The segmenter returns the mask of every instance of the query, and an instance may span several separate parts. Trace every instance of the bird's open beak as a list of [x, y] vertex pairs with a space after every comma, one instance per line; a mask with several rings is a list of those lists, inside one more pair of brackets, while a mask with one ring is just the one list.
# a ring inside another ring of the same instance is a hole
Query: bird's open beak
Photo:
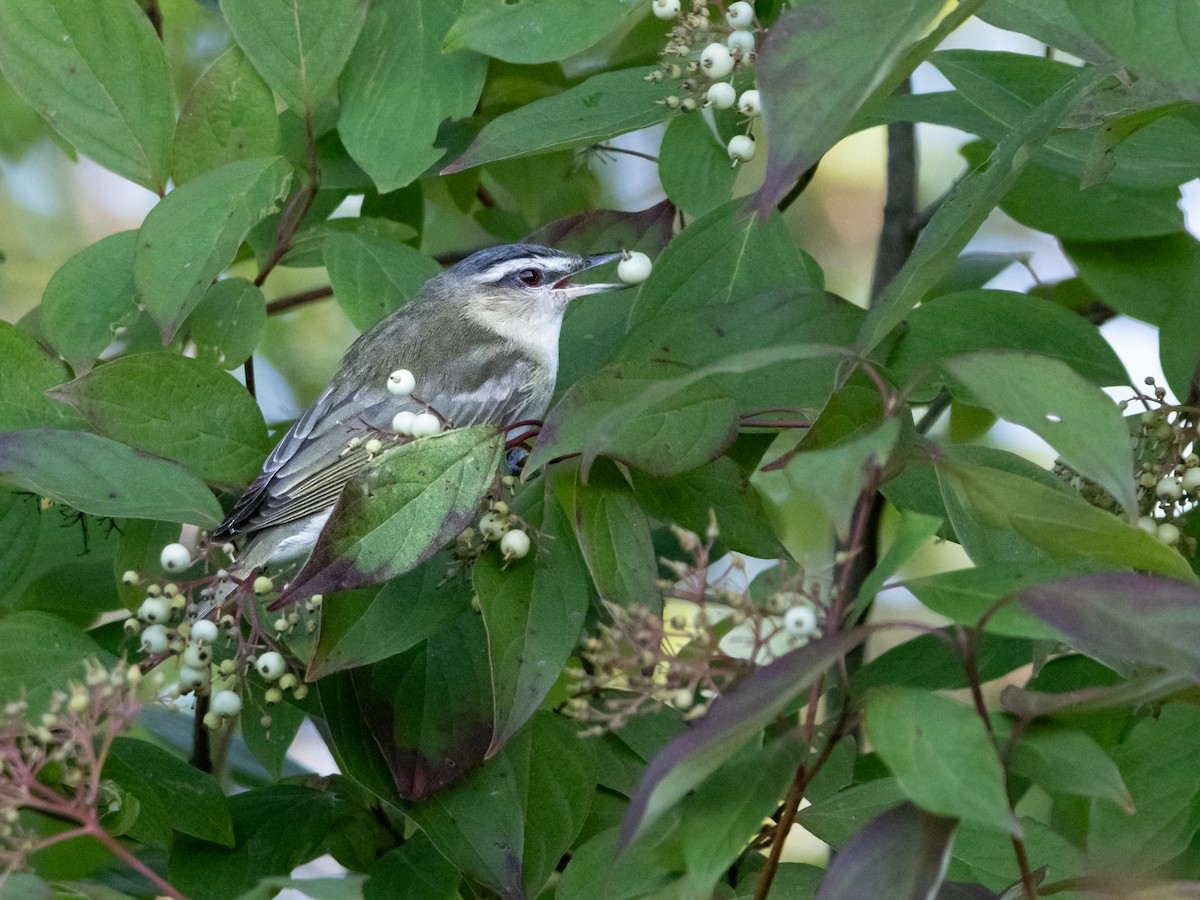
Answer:
[[561, 280], [554, 285], [554, 290], [563, 294], [569, 299], [601, 292], [628, 287], [625, 283], [596, 283], [574, 284], [570, 279], [581, 272], [618, 260], [622, 258], [622, 252], [614, 252], [594, 255], [585, 258], [585, 264], [570, 276]]

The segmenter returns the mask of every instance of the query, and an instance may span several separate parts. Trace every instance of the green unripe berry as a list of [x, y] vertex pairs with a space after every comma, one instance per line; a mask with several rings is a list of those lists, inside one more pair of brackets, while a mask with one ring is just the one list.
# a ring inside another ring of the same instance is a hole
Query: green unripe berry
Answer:
[[252, 587], [254, 593], [260, 595], [270, 593], [274, 588], [272, 579], [267, 576], [261, 575], [255, 578]]

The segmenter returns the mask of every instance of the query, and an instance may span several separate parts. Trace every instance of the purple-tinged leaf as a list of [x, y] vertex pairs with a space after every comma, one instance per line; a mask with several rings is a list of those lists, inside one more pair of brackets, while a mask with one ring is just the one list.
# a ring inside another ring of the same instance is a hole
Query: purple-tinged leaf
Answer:
[[1075, 649], [1101, 660], [1118, 659], [1162, 668], [1200, 680], [1200, 588], [1167, 578], [1133, 573], [1109, 573], [1075, 576], [1025, 589], [1018, 597], [1019, 601], [1035, 615], [1061, 632]]
[[820, 639], [794, 651], [759, 669], [714, 701], [707, 714], [663, 749], [647, 767], [632, 797], [621, 827], [620, 846], [626, 847], [647, 828], [791, 704], [794, 699], [836, 662], [865, 639], [865, 631], [855, 630]]
[[483, 425], [451, 430], [439, 436], [412, 441], [384, 454], [367, 479], [349, 484], [342, 493], [309, 558], [284, 595], [297, 597], [376, 584], [401, 575], [427, 560], [470, 522], [498, 470], [504, 439], [494, 426]]
[[834, 858], [816, 896], [816, 900], [858, 900], [865, 897], [887, 897], [891, 900], [923, 900], [936, 895], [949, 862], [957, 820], [933, 815], [907, 803], [881, 814], [866, 825]]
[[868, 0], [850, 5], [838, 0], [814, 0], [782, 14], [771, 27], [762, 44], [755, 67], [756, 79], [763, 96], [763, 121], [770, 140], [766, 178], [754, 202], [760, 214], [772, 209], [805, 171], [815, 164], [842, 136], [856, 112], [904, 51], [931, 24], [945, 5], [939, 0]]
[[1194, 687], [1194, 680], [1190, 675], [1167, 673], [1133, 680], [1113, 686], [1092, 686], [1064, 692], [1045, 692], [1029, 690], [1010, 685], [1001, 692], [1000, 703], [1005, 710], [1023, 719], [1032, 719], [1043, 716], [1053, 717], [1060, 713], [1082, 713], [1122, 707], [1128, 707], [1159, 701], [1176, 693]]
[[676, 209], [668, 199], [642, 210], [631, 212], [609, 209], [590, 210], [559, 219], [544, 226], [526, 237], [527, 242], [586, 254], [615, 251], [621, 249], [636, 249], [653, 254], [663, 250], [671, 240]]

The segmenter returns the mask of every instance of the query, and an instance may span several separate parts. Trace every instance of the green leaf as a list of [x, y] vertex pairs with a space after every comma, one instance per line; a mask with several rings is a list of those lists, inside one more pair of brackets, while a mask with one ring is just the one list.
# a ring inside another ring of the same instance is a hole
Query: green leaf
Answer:
[[1103, 61], [1108, 55], [1080, 24], [1072, 10], [1070, 0], [989, 0], [978, 14], [979, 18], [1000, 28], [1025, 34], [1045, 43], [1091, 62]]
[[177, 186], [220, 166], [237, 160], [277, 155], [280, 150], [280, 129], [272, 92], [239, 48], [234, 46], [216, 59], [194, 84], [181, 110], [175, 134], [172, 173]]
[[816, 896], [817, 900], [855, 900], [862, 897], [888, 897], [897, 900], [920, 900], [942, 896], [938, 891], [943, 882], [958, 823], [955, 819], [930, 814], [910, 804], [904, 804], [875, 817], [841, 849], [830, 865]]
[[106, 168], [162, 195], [169, 176], [174, 110], [170, 81], [163, 48], [146, 16], [136, 3], [124, 1], [97, 3], [92, 0], [47, 0], [31, 4], [22, 0], [0, 1], [0, 69], [18, 95], [37, 110], [63, 138]]
[[403, 243], [380, 236], [350, 233], [331, 233], [324, 240], [324, 260], [336, 298], [349, 319], [359, 331], [364, 331], [385, 315], [397, 309], [416, 294], [428, 279], [441, 271], [441, 267], [431, 258]]
[[470, 609], [419, 646], [372, 665], [330, 675], [320, 681], [322, 702], [342, 771], [391, 804], [430, 797], [483, 761], [494, 731], [493, 706], [485, 633], [479, 615]]
[[496, 550], [487, 553], [473, 565], [473, 580], [488, 637], [488, 650], [494, 696], [496, 727], [488, 753], [493, 756], [536, 711], [561, 673], [580, 637], [592, 592], [586, 568], [564, 514], [552, 496], [545, 497], [539, 518], [526, 517], [529, 527], [536, 532], [537, 548], [528, 558], [503, 563]]
[[1087, 836], [1087, 849], [1091, 858], [1104, 860], [1116, 867], [1114, 871], [1137, 873], [1150, 871], [1183, 853], [1191, 843], [1200, 825], [1200, 806], [1196, 803], [1200, 789], [1200, 772], [1195, 765], [1195, 736], [1200, 725], [1200, 710], [1188, 703], [1177, 702], [1163, 705], [1156, 716], [1143, 719], [1112, 754], [1137, 811], [1130, 815], [1124, 805], [1102, 799], [1093, 801]]
[[716, 698], [704, 716], [657, 754], [646, 769], [632, 797], [621, 827], [620, 845], [626, 848], [684, 796], [729, 759], [759, 731], [784, 711], [811, 683], [865, 638], [863, 631], [848, 631], [818, 639], [755, 670], [732, 688]]
[[45, 352], [36, 339], [14, 325], [0, 320], [0, 431], [39, 427], [72, 429], [83, 427], [83, 421], [74, 410], [65, 404], [46, 396], [45, 391], [69, 378], [71, 373], [63, 363]]
[[1099, 658], [1127, 661], [1184, 673], [1200, 681], [1200, 587], [1169, 579], [1132, 573], [1106, 573], [1073, 576], [1027, 588], [1018, 597], [1020, 603], [1035, 615], [1055, 628], [1076, 649]]
[[659, 150], [659, 174], [665, 193], [678, 206], [692, 215], [699, 217], [728, 202], [737, 176], [737, 168], [731, 165], [726, 148], [702, 115], [683, 115], [672, 120], [668, 126]]
[[1195, 26], [1196, 0], [1164, 0], [1148, 5], [1134, 3], [1129, 0], [1069, 0], [1070, 11], [1088, 33], [1132, 70], [1177, 92], [1181, 97], [1200, 102], [1200, 31]]
[[330, 595], [322, 606], [319, 640], [306, 677], [314, 680], [344, 669], [369, 664], [407, 650], [448, 625], [470, 606], [470, 582], [461, 578], [446, 579], [446, 566], [435, 556], [430, 562], [392, 580], [377, 590], [367, 589]]
[[969, 706], [932, 693], [908, 688], [881, 688], [871, 692], [866, 703], [865, 730], [876, 750], [914, 804], [938, 815], [960, 818], [1020, 835], [1021, 829], [1008, 805], [1004, 772], [983, 722]]
[[370, 878], [363, 887], [362, 900], [462, 900], [458, 888], [462, 877], [457, 868], [441, 854], [423, 833], [418, 832], [402, 844], [381, 857], [370, 870]]
[[353, 873], [341, 873], [335, 877], [313, 878], [294, 878], [278, 876], [259, 879], [257, 887], [239, 896], [238, 900], [271, 900], [285, 890], [296, 893], [311, 900], [362, 900], [366, 886], [365, 876]]
[[1050, 301], [1027, 295], [993, 290], [975, 290], [943, 295], [923, 302], [908, 316], [908, 328], [889, 359], [889, 368], [899, 383], [907, 384], [929, 374], [927, 370], [944, 360], [981, 350], [1027, 351], [1062, 360], [1080, 375], [1099, 386], [1128, 384], [1128, 375], [1118, 357], [1096, 328], [1080, 315]]
[[859, 350], [866, 352], [877, 346], [946, 273], [974, 233], [1013, 184], [1023, 168], [1076, 101], [1093, 91], [1107, 76], [1107, 70], [1084, 68], [1066, 85], [1037, 107], [997, 145], [986, 165], [963, 178], [940, 205], [902, 269], [890, 283], [868, 315], [858, 341]]
[[687, 392], [680, 391], [659, 402], [646, 402], [635, 414], [619, 415], [631, 401], [643, 400], [667, 377], [676, 373], [674, 368], [650, 363], [620, 363], [609, 366], [575, 384], [548, 414], [528, 464], [537, 469], [558, 456], [583, 452], [585, 470], [596, 456], [608, 456], [653, 475], [666, 477], [693, 469], [716, 458], [736, 437], [737, 413], [736, 404], [710, 381], [692, 384]]
[[450, 174], [495, 161], [549, 152], [598, 142], [656, 124], [673, 114], [661, 103], [666, 93], [663, 85], [645, 80], [646, 68], [638, 67], [600, 73], [563, 92], [534, 101], [497, 117], [486, 125], [463, 154], [442, 170], [442, 174]]
[[35, 715], [48, 703], [53, 690], [66, 689], [69, 679], [82, 677], [82, 661], [89, 658], [102, 660], [107, 656], [91, 638], [59, 617], [44, 612], [28, 610], [10, 613], [0, 617], [0, 701], [5, 703], [24, 698]]
[[833, 0], [814, 0], [780, 15], [763, 40], [755, 65], [756, 80], [763, 96], [763, 124], [771, 138], [765, 180], [754, 201], [760, 215], [772, 210], [805, 171], [812, 167], [840, 139], [855, 114], [890, 68], [899, 61], [904, 51], [932, 24], [945, 5], [934, 0], [865, 0], [852, 6]]
[[[246, 690], [243, 696], [244, 704], [240, 719], [240, 730], [247, 749], [263, 767], [272, 779], [278, 779], [283, 771], [287, 754], [305, 717], [305, 712], [287, 700], [269, 705], [265, 697], [267, 686], [255, 677], [245, 681]], [[264, 726], [263, 721], [268, 715], [271, 724]]]
[[562, 717], [543, 710], [533, 717], [528, 727], [510, 743], [505, 753], [512, 762], [521, 794], [524, 813], [523, 854], [522, 858], [523, 884], [529, 896], [536, 896], [551, 877], [582, 829], [596, 793], [596, 767], [593, 743], [579, 733], [575, 725]]
[[817, 798], [812, 805], [799, 811], [796, 822], [835, 848], [845, 845], [870, 821], [883, 813], [900, 805], [905, 801], [905, 794], [895, 778], [885, 776], [861, 783], [850, 785], [823, 799]]
[[220, 0], [220, 7], [235, 39], [263, 78], [291, 108], [300, 112], [315, 108], [333, 86], [347, 61], [363, 26], [367, 4], [359, 0]]
[[[1073, 172], [1064, 173], [1039, 163], [1027, 165], [999, 203], [1002, 210], [1022, 224], [1070, 240], [1091, 241], [1162, 236], [1180, 231], [1184, 227], [1183, 213], [1179, 206], [1180, 195], [1177, 187], [1140, 188], [1128, 187], [1107, 181], [1084, 188], [1081, 175]], [[985, 141], [965, 145], [961, 151], [973, 168], [983, 165], [989, 157], [990, 147]]]
[[[1104, 302], [1120, 312], [1153, 324], [1163, 324], [1177, 306], [1191, 306], [1179, 301], [1200, 276], [1200, 241], [1183, 232], [1162, 237], [1108, 242], [1065, 242], [1064, 247], [1086, 285], [1096, 292]], [[1164, 331], [1163, 339], [1172, 337]]]
[[[1011, 835], [965, 821], [960, 823], [956, 834], [952, 858], [946, 876], [956, 880], [981, 883], [994, 892], [1003, 892], [1020, 881], [1021, 874], [1015, 856]], [[1020, 822], [1024, 835], [1025, 852], [1032, 870], [1046, 866], [1052, 879], [1065, 880], [1090, 870], [1085, 868], [1080, 851], [1061, 835], [1059, 831], [1029, 817], [1021, 817]], [[1012, 900], [1012, 894], [1005, 896], [1002, 900]]]
[[686, 874], [680, 887], [680, 896], [711, 897], [719, 879], [736, 861], [745, 848], [747, 835], [754, 833], [777, 806], [786, 793], [806, 750], [796, 735], [786, 735], [766, 746], [748, 746], [721, 767], [680, 802], [681, 826], [677, 839], [681, 846]]
[[1012, 772], [1028, 778], [1049, 792], [1070, 794], [1106, 799], [1121, 806], [1128, 814], [1134, 811], [1133, 802], [1116, 765], [1106, 752], [1083, 731], [1058, 727], [1035, 727], [1023, 733], [1013, 749], [1009, 764]]
[[615, 465], [607, 460], [600, 460], [593, 466], [587, 482], [577, 480], [574, 488], [575, 500], [574, 519], [580, 547], [601, 599], [625, 607], [640, 606], [652, 609], [661, 608], [662, 598], [657, 583], [658, 568], [649, 525], [645, 512], [635, 498], [632, 490]]
[[775, 213], [762, 220], [747, 214], [741, 201], [734, 201], [715, 209], [689, 226], [675, 238], [657, 261], [651, 277], [641, 289], [630, 317], [630, 329], [655, 319], [673, 317], [708, 306], [719, 306], [733, 301], [784, 289], [817, 293], [824, 291], [821, 271], [810, 258], [796, 247], [781, 216]]
[[1132, 519], [1138, 515], [1133, 476], [1133, 449], [1126, 421], [1115, 403], [1062, 362], [1029, 354], [986, 352], [951, 359], [944, 368], [970, 391], [976, 402], [992, 410], [998, 416], [1028, 428], [1056, 449], [1064, 462], [1108, 492]]
[[42, 298], [42, 329], [46, 338], [79, 375], [90, 369], [102, 351], [114, 341], [116, 328], [130, 325], [138, 314], [132, 270], [136, 237], [136, 231], [124, 231], [109, 236], [85, 248], [70, 258], [50, 279]]
[[224, 515], [214, 496], [200, 479], [174, 462], [144, 454], [107, 438], [82, 432], [32, 429], [0, 434], [0, 481], [56, 500], [81, 511], [98, 516], [144, 518], [212, 526], [220, 522]]
[[279, 784], [240, 793], [229, 798], [229, 810], [232, 817], [234, 845], [227, 847], [183, 835], [172, 844], [166, 877], [181, 891], [195, 898], [225, 898], [236, 897], [254, 888], [262, 876], [286, 876], [296, 867], [320, 854], [324, 839], [334, 822], [334, 798], [332, 794], [297, 785]]
[[252, 355], [264, 331], [267, 319], [266, 302], [261, 290], [243, 278], [228, 278], [215, 283], [207, 290], [187, 321], [189, 339], [196, 345], [196, 358], [226, 370], [238, 369]]
[[130, 738], [116, 738], [103, 768], [103, 777], [112, 779], [138, 799], [140, 806], [138, 829], [143, 834], [156, 836], [165, 850], [171, 829], [229, 847], [234, 846], [233, 826], [226, 800], [220, 787], [211, 775], [196, 768], [174, 755], [146, 741]]
[[586, 49], [610, 32], [636, 8], [626, 0], [582, 0], [566, 5], [554, 0], [524, 0], [515, 3], [504, 0], [464, 0], [459, 17], [447, 33], [443, 47], [445, 52], [466, 48], [513, 63], [529, 64], [559, 61]]
[[636, 498], [650, 515], [665, 522], [674, 522], [697, 533], [704, 533], [708, 526], [710, 513], [716, 517], [722, 545], [732, 550], [760, 558], [777, 558], [780, 551], [779, 541], [770, 525], [761, 499], [746, 473], [729, 457], [723, 456], [704, 466], [668, 479], [653, 478], [633, 469], [630, 474]]
[[[1022, 476], [949, 458], [937, 469], [944, 491], [958, 505], [951, 509], [951, 522], [960, 533], [960, 517], [967, 517], [985, 526], [1012, 532], [1025, 541], [1062, 560], [1075, 559], [1113, 568], [1135, 568], [1193, 582], [1197, 579], [1182, 556], [1137, 527], [1074, 496], [1042, 485]], [[1024, 561], [1008, 555], [1003, 561]]]
[[404, 573], [426, 561], [472, 520], [484, 495], [491, 486], [503, 454], [504, 437], [491, 425], [479, 425], [405, 443], [384, 454], [368, 476], [346, 485], [304, 568], [295, 576], [287, 593], [295, 596], [323, 593], [380, 583]]
[[[962, 654], [956, 643], [956, 629], [946, 629], [939, 632], [919, 635], [882, 653], [852, 676], [851, 685], [855, 690], [887, 685], [931, 690], [960, 689], [970, 686], [971, 680], [966, 671]], [[976, 674], [980, 682], [992, 681], [1032, 662], [1033, 648], [1030, 640], [985, 633], [976, 638], [974, 650]]]
[[904, 582], [904, 587], [931, 610], [959, 624], [975, 626], [988, 614], [985, 630], [995, 634], [1039, 640], [1061, 640], [1061, 635], [1015, 603], [1000, 604], [1001, 600], [1015, 595], [1024, 588], [1067, 575], [1079, 573], [1085, 566], [1068, 563], [1026, 563], [994, 564], [945, 572]]
[[486, 58], [466, 50], [443, 55], [442, 44], [459, 11], [461, 0], [404, 0], [398, 3], [370, 5], [364, 30], [349, 59], [339, 84], [341, 111], [337, 129], [350, 155], [370, 176], [382, 194], [407, 185], [443, 156], [443, 149], [436, 145], [442, 120], [463, 118], [474, 111], [486, 76]]
[[[291, 243], [290, 248], [281, 261], [281, 265], [297, 268], [317, 268], [326, 266], [325, 250], [327, 239], [336, 234], [347, 234], [381, 240], [387, 248], [397, 243], [414, 245], [417, 234], [416, 229], [407, 224], [389, 219], [369, 216], [341, 217], [317, 221], [299, 231]], [[340, 203], [344, 192], [331, 192], [331, 198], [335, 195]], [[414, 186], [409, 187], [414, 190], [420, 190]]]
[[232, 376], [199, 361], [168, 353], [151, 353], [124, 357], [100, 366], [80, 378], [56, 388], [52, 395], [73, 405], [98, 433], [143, 451], [180, 462], [209, 482], [231, 485], [247, 484], [258, 474], [270, 444], [263, 416], [253, 397]]
[[171, 337], [203, 297], [213, 280], [228, 266], [251, 228], [279, 208], [291, 184], [292, 168], [281, 156], [234, 161], [197, 177], [171, 193], [149, 212], [138, 234], [133, 273], [139, 297], [162, 331], [165, 340]]

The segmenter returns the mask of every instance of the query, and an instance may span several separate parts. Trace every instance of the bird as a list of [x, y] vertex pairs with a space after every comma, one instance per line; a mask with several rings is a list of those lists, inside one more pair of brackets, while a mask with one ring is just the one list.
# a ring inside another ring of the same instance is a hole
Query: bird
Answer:
[[[491, 423], [502, 429], [543, 418], [549, 405], [557, 377], [559, 336], [566, 306], [575, 298], [627, 286], [607, 283], [576, 284], [570, 279], [589, 269], [623, 258], [621, 251], [587, 256], [526, 242], [479, 250], [431, 278], [406, 304], [389, 314], [357, 338], [345, 352], [329, 384], [293, 424], [265, 460], [261, 473], [246, 489], [223, 522], [209, 533], [210, 543], [233, 542], [239, 550], [231, 574], [246, 575], [267, 565], [289, 564], [308, 556], [345, 485], [366, 471], [380, 448], [369, 446], [371, 437], [394, 444], [406, 440], [391, 430], [398, 411], [434, 412], [445, 428]], [[405, 370], [416, 379], [410, 394], [398, 395], [388, 389], [389, 376]]]

